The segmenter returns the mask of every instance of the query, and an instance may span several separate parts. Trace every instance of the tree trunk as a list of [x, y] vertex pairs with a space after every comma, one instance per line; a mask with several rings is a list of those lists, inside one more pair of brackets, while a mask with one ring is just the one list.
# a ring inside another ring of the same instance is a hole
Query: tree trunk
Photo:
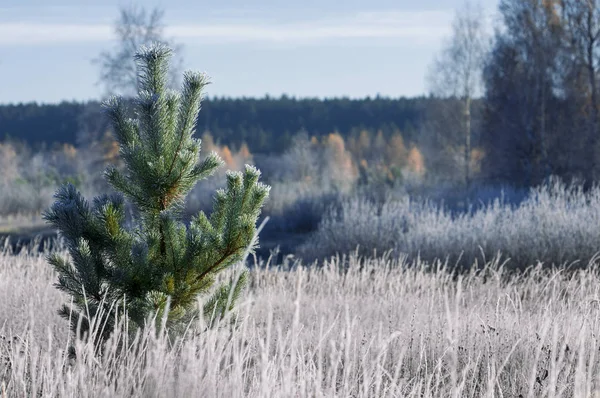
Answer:
[[540, 137], [543, 177], [544, 181], [548, 179], [550, 175], [550, 167], [548, 153], [548, 148], [546, 126], [546, 87], [544, 82], [542, 82], [541, 85], [540, 118]]
[[471, 152], [471, 98], [468, 94], [465, 99], [464, 108], [465, 135], [465, 149], [464, 154], [465, 180], [466, 190], [468, 194], [470, 188], [471, 180], [470, 172]]
[[590, 40], [588, 44], [587, 53], [587, 66], [591, 97], [591, 108], [589, 126], [589, 136], [590, 164], [590, 169], [592, 172], [592, 178], [595, 178], [598, 172], [597, 167], [597, 162], [596, 158], [597, 152], [597, 137], [598, 107], [596, 77], [596, 73], [594, 65], [594, 49], [595, 41]]

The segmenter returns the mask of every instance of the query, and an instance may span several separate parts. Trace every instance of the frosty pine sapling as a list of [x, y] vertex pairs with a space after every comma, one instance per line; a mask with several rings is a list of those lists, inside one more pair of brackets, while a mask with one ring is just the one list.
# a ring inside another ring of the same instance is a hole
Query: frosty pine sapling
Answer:
[[[98, 340], [106, 340], [114, 329], [115, 308], [126, 309], [127, 318], [136, 326], [142, 327], [153, 313], [160, 319], [167, 312], [167, 326], [171, 329], [183, 326], [199, 315], [216, 320], [232, 309], [245, 284], [247, 274], [243, 273], [236, 280], [214, 288], [217, 274], [243, 259], [245, 251], [254, 249], [257, 219], [270, 187], [258, 182], [260, 171], [247, 165], [244, 172], [227, 172], [227, 187], [216, 191], [212, 213], [209, 218], [202, 212], [192, 218], [188, 227], [181, 220], [180, 214], [186, 196], [198, 181], [210, 176], [224, 162], [214, 153], [199, 162], [201, 142], [193, 137], [203, 89], [209, 83], [203, 73], [185, 72], [181, 94], [166, 89], [171, 50], [162, 44], [142, 48], [136, 55], [139, 78], [138, 96], [135, 101], [135, 118], [128, 118], [124, 100], [116, 96], [103, 104], [111, 120], [125, 167], [124, 173], [112, 167], [105, 172], [105, 177], [118, 193], [96, 197], [91, 206], [70, 183], [60, 188], [55, 195], [56, 201], [44, 214], [44, 219], [58, 229], [66, 244], [70, 259], [52, 253], [48, 260], [58, 273], [57, 287], [72, 297], [75, 308], [65, 305], [58, 312], [71, 321], [71, 329], [90, 334], [90, 321], [100, 313], [103, 327], [98, 333]], [[125, 197], [129, 199], [139, 215], [129, 228], [125, 222]], [[205, 303], [202, 314], [198, 312], [197, 297], [213, 292]]]

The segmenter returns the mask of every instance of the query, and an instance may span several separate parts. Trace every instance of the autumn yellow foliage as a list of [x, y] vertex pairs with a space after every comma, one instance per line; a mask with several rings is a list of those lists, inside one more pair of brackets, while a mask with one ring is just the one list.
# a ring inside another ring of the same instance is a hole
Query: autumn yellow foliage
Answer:
[[419, 149], [415, 146], [413, 146], [408, 153], [407, 166], [408, 171], [416, 174], [422, 176], [425, 174], [426, 170], [424, 158], [422, 154]]

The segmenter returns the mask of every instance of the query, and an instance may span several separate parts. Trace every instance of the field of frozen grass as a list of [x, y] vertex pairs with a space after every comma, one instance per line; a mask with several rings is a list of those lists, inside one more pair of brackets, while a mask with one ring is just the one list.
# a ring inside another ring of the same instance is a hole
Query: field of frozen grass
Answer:
[[241, 397], [592, 397], [600, 391], [600, 274], [596, 267], [572, 272], [532, 268], [522, 275], [507, 273], [500, 263], [490, 263], [482, 270], [454, 277], [441, 264], [409, 263], [382, 257], [366, 259], [349, 256], [308, 268], [291, 262], [285, 271], [274, 267], [255, 267], [251, 272], [250, 284], [239, 306], [240, 317], [234, 331], [227, 325], [171, 343], [153, 331], [143, 335], [122, 356], [115, 356], [110, 347], [102, 358], [93, 358], [92, 347], [76, 343], [77, 358], [74, 362], [65, 355], [69, 336], [67, 322], [56, 315], [56, 310], [66, 299], [52, 285], [56, 277], [41, 254], [24, 252], [15, 256], [3, 250], [0, 255], [0, 334], [4, 336], [0, 345], [0, 382], [7, 397]]

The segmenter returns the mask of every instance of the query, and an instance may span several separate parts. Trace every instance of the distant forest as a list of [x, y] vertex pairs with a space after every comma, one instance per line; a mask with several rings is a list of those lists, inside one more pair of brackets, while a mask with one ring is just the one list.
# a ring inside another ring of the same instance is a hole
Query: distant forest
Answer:
[[[385, 149], [389, 160], [394, 159], [401, 168], [412, 162], [415, 170], [421, 170], [430, 184], [453, 183], [463, 185], [465, 193], [481, 183], [528, 188], [542, 184], [554, 176], [567, 180], [584, 181], [587, 186], [600, 181], [600, 26], [600, 1], [562, 0], [501, 0], [498, 8], [503, 29], [497, 29], [490, 37], [480, 10], [468, 8], [458, 11], [451, 36], [432, 66], [428, 78], [431, 95], [415, 98], [316, 99], [276, 98], [211, 98], [204, 101], [198, 122], [197, 137], [211, 137], [223, 150], [260, 155], [283, 154], [294, 146], [295, 137], [300, 133], [315, 147], [333, 145], [342, 153], [347, 150], [352, 154], [351, 169], [376, 169]], [[79, 103], [66, 102], [56, 105], [21, 104], [0, 106], [0, 137], [25, 142], [31, 147], [43, 149], [54, 143], [66, 143], [82, 148], [102, 140], [108, 130], [108, 119], [103, 116], [99, 102]], [[122, 60], [108, 57], [108, 66], [121, 64]], [[131, 87], [134, 77], [123, 80]], [[404, 156], [412, 150], [413, 156]]]
[[[279, 153], [288, 148], [294, 135], [304, 131], [310, 136], [320, 137], [336, 131], [345, 138], [365, 130], [372, 132], [381, 132], [388, 137], [399, 131], [407, 142], [414, 142], [426, 116], [426, 109], [439, 100], [425, 97], [392, 99], [379, 97], [362, 99], [297, 99], [284, 96], [279, 98], [252, 99], [210, 98], [204, 99], [198, 121], [197, 136], [209, 131], [219, 144], [239, 148], [245, 142], [253, 153]], [[98, 138], [109, 129], [108, 119], [104, 116], [99, 102], [92, 101], [87, 103], [63, 102], [59, 104], [43, 105], [32, 103], [0, 106], [0, 138], [23, 141], [32, 147], [49, 146], [55, 143], [68, 143], [74, 145], [81, 145]]]

